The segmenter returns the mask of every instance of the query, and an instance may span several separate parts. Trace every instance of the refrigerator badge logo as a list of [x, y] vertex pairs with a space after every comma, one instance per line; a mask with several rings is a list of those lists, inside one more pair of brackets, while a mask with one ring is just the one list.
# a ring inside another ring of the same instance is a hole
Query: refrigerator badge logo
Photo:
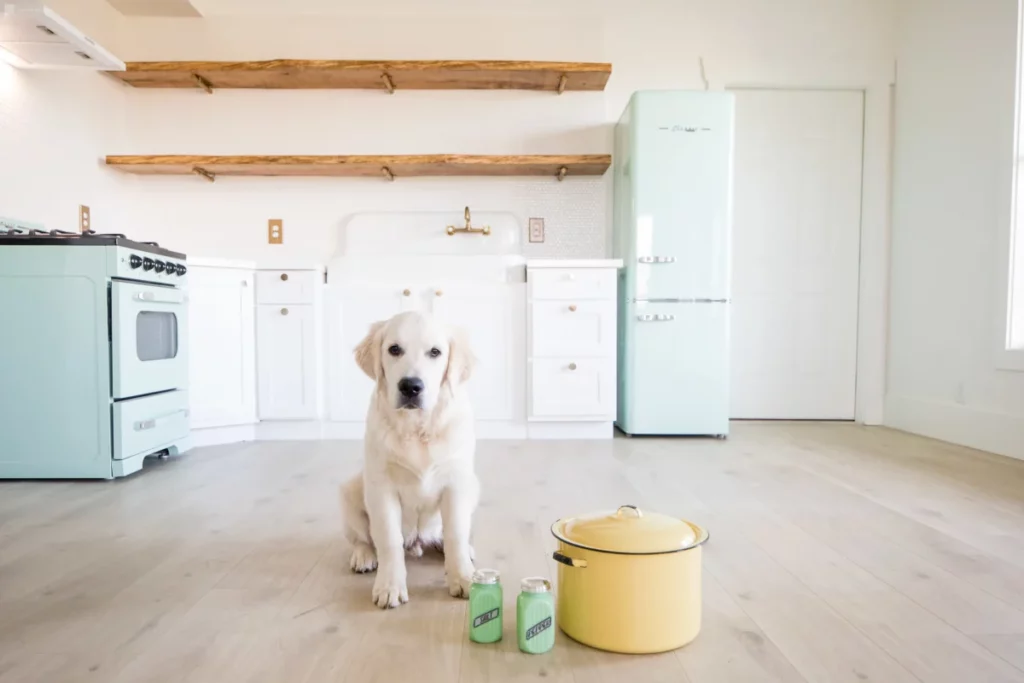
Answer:
[[671, 126], [663, 126], [659, 127], [659, 130], [675, 133], [683, 132], [688, 133], [707, 132], [711, 132], [712, 128], [687, 126], [677, 125]]

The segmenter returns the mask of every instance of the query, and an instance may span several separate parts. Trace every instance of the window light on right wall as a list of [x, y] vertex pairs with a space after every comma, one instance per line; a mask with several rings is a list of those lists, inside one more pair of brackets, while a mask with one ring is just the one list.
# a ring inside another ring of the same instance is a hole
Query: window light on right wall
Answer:
[[1015, 129], [1013, 152], [1011, 209], [1004, 224], [1005, 229], [999, 241], [999, 299], [1006, 304], [999, 318], [998, 368], [1024, 371], [1024, 0], [1018, 0], [1017, 56], [1015, 90]]

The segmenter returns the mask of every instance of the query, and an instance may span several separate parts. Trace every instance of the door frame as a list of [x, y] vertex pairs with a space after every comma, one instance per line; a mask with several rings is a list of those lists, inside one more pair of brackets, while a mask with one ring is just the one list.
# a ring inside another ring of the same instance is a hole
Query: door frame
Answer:
[[894, 85], [890, 83], [885, 87], [842, 87], [733, 83], [727, 83], [723, 89], [734, 92], [755, 91], [807, 92], [816, 91], [861, 92], [863, 99], [862, 167], [861, 173], [860, 247], [858, 277], [858, 302], [855, 407], [855, 422], [871, 425], [883, 425], [888, 337], [889, 259], [891, 202], [892, 141]]

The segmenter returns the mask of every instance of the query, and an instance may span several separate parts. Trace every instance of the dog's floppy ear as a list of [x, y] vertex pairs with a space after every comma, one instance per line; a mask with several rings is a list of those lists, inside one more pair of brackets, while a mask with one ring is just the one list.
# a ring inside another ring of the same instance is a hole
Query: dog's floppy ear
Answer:
[[476, 359], [469, 346], [468, 336], [462, 328], [452, 328], [449, 337], [449, 354], [448, 365], [445, 377], [452, 385], [466, 382], [471, 376], [476, 363]]
[[372, 379], [379, 380], [383, 371], [381, 361], [381, 348], [383, 341], [383, 333], [386, 321], [379, 321], [372, 324], [366, 336], [357, 346], [354, 351], [356, 363], [365, 374]]

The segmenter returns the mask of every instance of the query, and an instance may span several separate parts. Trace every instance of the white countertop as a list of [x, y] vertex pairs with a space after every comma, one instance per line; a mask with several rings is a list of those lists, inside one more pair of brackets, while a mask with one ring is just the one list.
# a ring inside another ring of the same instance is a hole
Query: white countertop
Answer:
[[622, 259], [542, 259], [527, 259], [526, 264], [527, 269], [550, 268], [621, 268], [623, 265]]
[[255, 270], [256, 263], [252, 261], [243, 261], [227, 259], [207, 257], [187, 257], [186, 261], [190, 267], [196, 267], [227, 268], [233, 269], [250, 270]]

